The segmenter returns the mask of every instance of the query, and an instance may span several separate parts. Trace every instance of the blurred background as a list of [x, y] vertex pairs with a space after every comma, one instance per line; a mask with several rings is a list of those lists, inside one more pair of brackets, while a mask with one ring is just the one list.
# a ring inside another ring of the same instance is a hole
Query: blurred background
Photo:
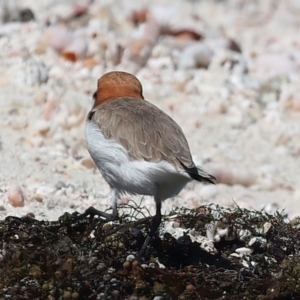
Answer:
[[[268, 212], [285, 209], [290, 219], [300, 213], [300, 185], [300, 92], [299, 76], [300, 56], [300, 2], [296, 0], [264, 0], [185, 1], [163, 0], [150, 1], [50, 0], [0, 0], [0, 219], [9, 215], [22, 216], [28, 214], [40, 219], [54, 220], [66, 211], [83, 211], [91, 205], [103, 210], [110, 206], [109, 188], [95, 167], [85, 147], [83, 136], [86, 115], [91, 106], [91, 98], [97, 86], [97, 79], [110, 70], [121, 70], [135, 74], [143, 84], [145, 98], [162, 109], [180, 124], [188, 139], [195, 162], [217, 177], [219, 183], [215, 186], [192, 183], [176, 198], [165, 202], [164, 211], [176, 206], [194, 207], [204, 204], [213, 203], [228, 206], [236, 205], [259, 210], [264, 208]], [[142, 203], [153, 212], [154, 200], [145, 197]], [[123, 203], [133, 199], [139, 204], [143, 197], [124, 196]]]

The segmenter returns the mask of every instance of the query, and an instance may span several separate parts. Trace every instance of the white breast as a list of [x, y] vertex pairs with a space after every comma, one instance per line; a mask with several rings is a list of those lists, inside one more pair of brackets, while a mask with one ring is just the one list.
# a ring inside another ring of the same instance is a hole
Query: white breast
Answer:
[[177, 195], [180, 191], [191, 179], [184, 171], [178, 172], [172, 164], [166, 161], [154, 162], [149, 162], [142, 160], [134, 160], [130, 159], [126, 150], [121, 144], [113, 140], [106, 139], [95, 123], [88, 120], [86, 124], [85, 133], [85, 137], [88, 150], [92, 158], [107, 182], [112, 188], [116, 189], [121, 193], [126, 192], [132, 194], [149, 195], [156, 196], [162, 201], [173, 196]]

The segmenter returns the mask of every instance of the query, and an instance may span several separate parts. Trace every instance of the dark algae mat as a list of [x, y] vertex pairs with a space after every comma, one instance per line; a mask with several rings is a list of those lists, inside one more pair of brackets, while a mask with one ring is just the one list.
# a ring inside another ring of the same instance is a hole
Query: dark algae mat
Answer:
[[9, 217], [0, 221], [0, 299], [162, 299], [259, 299], [300, 299], [300, 267], [299, 258], [300, 242], [299, 223], [297, 218], [290, 221], [282, 211], [271, 215], [263, 211], [255, 211], [238, 208], [227, 209], [216, 206], [202, 206], [195, 209], [177, 209], [164, 216], [159, 235], [153, 238], [145, 253], [142, 261], [136, 260], [137, 253], [143, 243], [151, 222], [151, 217], [135, 218], [137, 208], [127, 206], [127, 214], [123, 213], [117, 222], [110, 222], [94, 216], [76, 214], [63, 214], [57, 221], [39, 221], [27, 216], [21, 218]]

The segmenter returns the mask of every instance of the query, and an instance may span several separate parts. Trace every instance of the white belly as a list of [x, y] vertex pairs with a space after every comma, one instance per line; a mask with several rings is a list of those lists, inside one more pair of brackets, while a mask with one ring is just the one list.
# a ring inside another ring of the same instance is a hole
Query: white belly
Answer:
[[92, 158], [110, 187], [116, 189], [121, 193], [126, 192], [132, 194], [149, 195], [156, 196], [162, 201], [178, 194], [181, 190], [191, 179], [186, 173], [177, 171], [173, 165], [166, 161], [155, 162], [139, 161], [135, 161], [129, 158], [127, 151], [124, 147], [115, 141], [106, 139], [96, 125], [92, 121], [87, 121], [85, 131], [85, 137], [88, 150]]

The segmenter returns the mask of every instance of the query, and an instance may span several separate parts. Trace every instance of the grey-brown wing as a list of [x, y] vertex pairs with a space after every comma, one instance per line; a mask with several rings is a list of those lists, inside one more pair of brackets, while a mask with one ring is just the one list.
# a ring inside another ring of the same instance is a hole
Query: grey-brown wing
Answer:
[[179, 125], [166, 114], [155, 106], [146, 101], [132, 98], [118, 98], [103, 104], [96, 110], [92, 118], [98, 125], [101, 131], [106, 138], [110, 138], [116, 140], [128, 151], [131, 158], [142, 159], [155, 162], [163, 159], [172, 162], [177, 166], [183, 165], [186, 169], [195, 168], [187, 141]]

